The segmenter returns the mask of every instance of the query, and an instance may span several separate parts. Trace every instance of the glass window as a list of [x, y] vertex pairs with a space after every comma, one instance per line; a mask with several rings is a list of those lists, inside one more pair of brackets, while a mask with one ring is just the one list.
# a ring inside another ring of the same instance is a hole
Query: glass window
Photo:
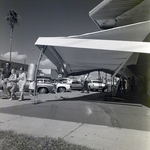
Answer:
[[93, 83], [103, 83], [100, 81], [93, 81]]

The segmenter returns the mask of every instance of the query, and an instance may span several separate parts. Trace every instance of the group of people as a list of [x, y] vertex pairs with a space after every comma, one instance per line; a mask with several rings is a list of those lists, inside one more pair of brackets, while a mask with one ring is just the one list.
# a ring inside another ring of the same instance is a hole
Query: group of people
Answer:
[[146, 92], [147, 86], [147, 82], [146, 84], [147, 80], [146, 82], [146, 77], [137, 77], [131, 76], [133, 77], [128, 77], [128, 79], [126, 80], [123, 78], [121, 78], [120, 82], [118, 79], [119, 84], [118, 89], [118, 91], [121, 91], [134, 92], [132, 93], [137, 92]]
[[10, 64], [8, 63], [6, 63], [5, 67], [0, 72], [0, 81], [2, 86], [2, 90], [4, 94], [3, 98], [5, 98], [11, 100], [16, 99], [16, 93], [15, 95], [17, 88], [17, 84], [18, 84], [20, 95], [18, 100], [21, 101], [24, 99], [24, 88], [26, 81], [26, 75], [24, 71], [24, 69], [22, 66], [19, 70], [19, 75], [17, 75], [16, 70], [15, 68], [10, 68]]
[[124, 78], [121, 78], [120, 81], [118, 79], [119, 84], [118, 89], [118, 91], [125, 91], [126, 89], [126, 82]]
[[145, 82], [147, 82], [146, 77], [139, 77], [141, 76], [134, 78], [136, 77], [133, 77], [130, 78], [130, 76], [127, 81], [128, 83], [128, 88], [127, 86], [129, 93], [130, 91], [133, 92], [146, 92], [147, 87], [147, 83]]

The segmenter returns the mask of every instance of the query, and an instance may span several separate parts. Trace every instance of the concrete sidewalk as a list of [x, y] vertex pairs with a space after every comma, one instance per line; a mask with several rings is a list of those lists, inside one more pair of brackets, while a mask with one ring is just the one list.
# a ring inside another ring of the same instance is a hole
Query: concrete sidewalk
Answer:
[[150, 148], [150, 132], [136, 130], [126, 129], [115, 128], [104, 126], [93, 125], [78, 123], [72, 122], [60, 121], [48, 119], [43, 119], [31, 117], [27, 117], [16, 115], [0, 114], [0, 129], [3, 130], [13, 130], [17, 132], [18, 133], [23, 133], [41, 137], [46, 136], [56, 138], [60, 137], [67, 141], [71, 143], [82, 145], [85, 145], [92, 148], [102, 150], [125, 150], [129, 149], [134, 150], [149, 150]]
[[[85, 145], [92, 148], [102, 150], [125, 150], [129, 149], [134, 150], [150, 150], [150, 131], [146, 131], [122, 128], [112, 127], [82, 123], [55, 120], [51, 119], [46, 119], [33, 117], [29, 117], [25, 116], [0, 113], [0, 130], [13, 130], [19, 133], [24, 133], [42, 137], [45, 136], [56, 138], [60, 137], [71, 143], [82, 145]], [[89, 97], [90, 100], [93, 95], [86, 93], [79, 93], [78, 91], [74, 93], [62, 93], [54, 94], [38, 95], [38, 101], [41, 102], [54, 101], [60, 99], [67, 99], [71, 98], [72, 100], [76, 95], [76, 98]], [[16, 100], [12, 101], [4, 100], [0, 99], [0, 107], [3, 108], [22, 105], [31, 104], [33, 101], [33, 97], [26, 96], [26, 101], [20, 102]], [[141, 106], [134, 112], [135, 118], [141, 109]], [[149, 113], [150, 111], [147, 107], [143, 115], [144, 117], [145, 112]], [[146, 114], [147, 122], [149, 119], [149, 114]], [[100, 97], [104, 97], [101, 94]], [[129, 111], [133, 111], [131, 108]], [[126, 110], [122, 110], [122, 112], [124, 111]], [[121, 110], [116, 109], [119, 111]], [[122, 109], [124, 108], [120, 107]], [[93, 93], [96, 94], [98, 93]]]
[[[38, 94], [36, 97], [35, 95], [35, 100], [34, 98], [34, 96], [29, 96], [28, 92], [27, 94], [26, 92], [24, 97], [25, 99], [24, 101], [20, 101], [16, 100], [9, 101], [9, 99], [4, 99], [0, 98], [0, 108], [7, 107], [22, 105], [27, 104], [33, 104], [34, 102], [34, 100], [36, 101], [35, 102], [40, 103], [46, 102], [49, 101], [53, 101], [57, 100], [66, 99], [76, 98], [76, 99], [80, 97], [80, 98], [83, 97], [88, 96], [88, 98], [91, 94], [90, 92], [90, 94], [88, 93], [82, 93], [78, 91], [74, 91], [73, 93], [71, 92], [58, 93], [54, 94], [55, 93], [42, 94]], [[92, 95], [99, 94], [99, 92], [95, 92], [93, 93], [92, 93]], [[18, 92], [16, 93], [17, 97], [19, 97], [19, 93]]]

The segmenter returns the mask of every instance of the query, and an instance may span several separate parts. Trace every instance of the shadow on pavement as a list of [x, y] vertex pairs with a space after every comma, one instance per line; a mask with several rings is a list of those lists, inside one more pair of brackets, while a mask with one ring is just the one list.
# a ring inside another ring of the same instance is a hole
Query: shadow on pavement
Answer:
[[[57, 101], [83, 101], [98, 102], [112, 103], [124, 105], [140, 106], [140, 104], [146, 106], [146, 107], [150, 107], [150, 97], [145, 93], [126, 93], [128, 92], [120, 93], [119, 92], [115, 95], [117, 96], [112, 97], [112, 95], [109, 91], [108, 93], [92, 93], [88, 95], [76, 96], [73, 97], [61, 96], [60, 97]], [[47, 102], [56, 101], [56, 100], [50, 100], [48, 99], [44, 101], [45, 102]], [[38, 104], [43, 103], [43, 102], [38, 102]]]

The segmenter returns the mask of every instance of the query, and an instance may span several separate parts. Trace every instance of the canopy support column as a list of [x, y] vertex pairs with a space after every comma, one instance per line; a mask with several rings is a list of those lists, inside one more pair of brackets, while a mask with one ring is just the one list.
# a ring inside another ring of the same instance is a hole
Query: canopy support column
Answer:
[[37, 86], [37, 75], [39, 67], [40, 62], [47, 48], [47, 46], [43, 46], [41, 49], [41, 50], [38, 61], [37, 62], [37, 68], [36, 66], [34, 81], [35, 79], [34, 93], [34, 104], [37, 104], [37, 98], [36, 100], [37, 92], [37, 88], [36, 90]]
[[[114, 80], [114, 78], [118, 72], [122, 69], [127, 62], [129, 60], [133, 53], [131, 53], [119, 67], [116, 71], [112, 76], [112, 80]], [[113, 89], [114, 85], [113, 85], [112, 89], [111, 87], [112, 95], [113, 96], [115, 96], [117, 92], [119, 84], [118, 86], [117, 84], [117, 87], [114, 92], [114, 87]], [[121, 75], [121, 77], [124, 71], [126, 69], [124, 68]], [[119, 80], [119, 82], [120, 82], [120, 81]]]
[[[119, 79], [119, 82], [118, 82], [115, 90], [113, 94], [112, 95], [112, 96], [116, 96], [116, 94], [118, 90], [122, 77], [123, 74], [126, 68], [125, 66], [124, 68]], [[122, 87], [121, 89], [121, 95], [122, 93]]]
[[123, 69], [123, 67], [130, 58], [131, 57], [133, 53], [131, 53], [125, 60], [119, 67], [113, 75], [112, 77], [113, 79], [116, 75], [121, 69], [122, 67]]
[[67, 74], [66, 67], [67, 67], [65, 62], [57, 52], [53, 46], [49, 46], [53, 54], [54, 54], [58, 61], [64, 72], [65, 76], [67, 76]]

